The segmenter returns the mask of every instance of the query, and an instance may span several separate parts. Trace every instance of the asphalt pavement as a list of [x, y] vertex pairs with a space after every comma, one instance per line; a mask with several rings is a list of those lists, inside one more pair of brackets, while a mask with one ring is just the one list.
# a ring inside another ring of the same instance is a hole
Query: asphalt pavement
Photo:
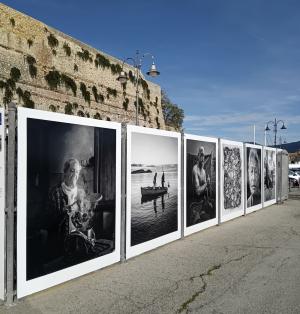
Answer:
[[0, 313], [154, 313], [209, 313], [213, 314], [230, 313], [300, 313], [300, 189], [293, 189], [288, 200], [281, 204], [276, 204], [250, 214], [200, 232], [129, 260], [124, 263], [119, 263], [52, 288], [21, 299], [13, 307], [0, 306]]

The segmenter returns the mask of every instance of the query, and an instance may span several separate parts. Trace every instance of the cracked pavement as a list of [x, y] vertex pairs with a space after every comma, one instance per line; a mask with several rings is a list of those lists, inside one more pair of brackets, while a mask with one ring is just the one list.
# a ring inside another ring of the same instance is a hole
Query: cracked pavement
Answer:
[[213, 314], [230, 313], [300, 313], [300, 199], [295, 197], [279, 205], [274, 205], [250, 214], [200, 232], [129, 260], [123, 264], [119, 263], [33, 295], [21, 299], [13, 307], [0, 306], [0, 313], [152, 313], [209, 313]]

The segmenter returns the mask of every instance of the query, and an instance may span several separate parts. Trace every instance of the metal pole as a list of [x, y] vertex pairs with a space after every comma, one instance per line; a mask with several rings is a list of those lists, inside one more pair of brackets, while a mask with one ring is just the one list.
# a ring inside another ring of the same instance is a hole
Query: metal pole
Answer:
[[265, 126], [264, 133], [264, 146], [266, 146], [266, 127], [268, 126]]
[[7, 206], [6, 211], [6, 290], [6, 305], [10, 306], [13, 305], [15, 292], [14, 280], [15, 272], [14, 264], [15, 264], [14, 240], [15, 206], [15, 175], [16, 167], [15, 163], [16, 151], [16, 106], [14, 103], [10, 103], [8, 107], [8, 141], [7, 176], [7, 192], [6, 196], [7, 198], [6, 202]]
[[126, 128], [126, 124], [122, 122], [121, 137], [121, 245], [120, 250], [121, 248], [121, 262], [125, 262], [126, 260], [126, 174], [127, 152], [126, 141], [127, 137]]
[[136, 124], [138, 127], [139, 123], [138, 115], [139, 113], [139, 87], [138, 83], [139, 77], [139, 70], [137, 67], [136, 72]]
[[135, 62], [136, 74], [136, 123], [137, 127], [139, 125], [139, 121], [138, 117], [139, 113], [139, 78], [140, 72], [139, 74], [140, 68], [140, 63], [139, 56], [139, 52], [137, 49], [136, 54]]
[[274, 130], [274, 134], [275, 132], [274, 139], [274, 145], [276, 148], [276, 142], [277, 128], [277, 124], [276, 119], [275, 117]]

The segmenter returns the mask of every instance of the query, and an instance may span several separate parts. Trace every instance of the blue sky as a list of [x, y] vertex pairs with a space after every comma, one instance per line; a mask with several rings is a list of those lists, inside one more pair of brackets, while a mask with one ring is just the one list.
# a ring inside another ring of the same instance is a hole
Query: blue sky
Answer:
[[[161, 76], [154, 80], [166, 91], [170, 99], [184, 109], [186, 118], [184, 123], [185, 133], [226, 138], [234, 140], [253, 141], [253, 125], [256, 124], [256, 140], [263, 144], [265, 123], [275, 118], [284, 120], [288, 129], [278, 131], [278, 138], [288, 142], [300, 140], [300, 0], [196, 0], [182, 1], [172, 0], [130, 1], [112, 0], [108, 1], [32, 0], [2, 2], [117, 58], [121, 59], [134, 56], [136, 49], [154, 54]], [[145, 59], [143, 65], [144, 74], [151, 60]], [[270, 145], [273, 141], [273, 132], [269, 132], [267, 139]]]

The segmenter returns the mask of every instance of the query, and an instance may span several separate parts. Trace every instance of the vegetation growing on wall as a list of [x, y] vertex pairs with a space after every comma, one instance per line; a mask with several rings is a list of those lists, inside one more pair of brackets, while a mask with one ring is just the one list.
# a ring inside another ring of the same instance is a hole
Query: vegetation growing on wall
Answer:
[[99, 102], [103, 103], [104, 101], [104, 96], [100, 93], [98, 93], [98, 91], [95, 85], [94, 87], [93, 85], [92, 90], [93, 94], [96, 102], [98, 103]]
[[63, 48], [65, 52], [68, 57], [71, 55], [71, 49], [69, 45], [67, 44], [69, 43], [64, 42], [63, 47]]
[[182, 129], [182, 127], [184, 116], [184, 111], [177, 105], [172, 103], [165, 92], [162, 89], [161, 97], [162, 107], [162, 111], [166, 125], [173, 127], [178, 131]]
[[95, 61], [94, 62], [96, 67], [98, 68], [100, 67], [104, 69], [106, 68], [110, 68], [111, 66], [110, 60], [101, 54], [99, 53], [97, 53], [95, 59]]
[[47, 80], [48, 85], [52, 90], [57, 89], [61, 82], [61, 77], [59, 72], [55, 70], [51, 70], [53, 71], [49, 71], [47, 75], [45, 77], [46, 82]]
[[51, 70], [53, 71], [49, 71], [47, 75], [45, 77], [46, 82], [47, 80], [48, 85], [52, 90], [56, 89], [62, 84], [64, 85], [67, 90], [72, 90], [73, 95], [76, 96], [77, 88], [77, 86], [74, 80], [70, 77], [65, 74], [61, 74], [57, 71], [55, 70]]
[[37, 74], [37, 72], [36, 61], [34, 57], [30, 55], [27, 55], [26, 60], [28, 64], [29, 68], [29, 73], [31, 77], [32, 78], [36, 78]]
[[120, 64], [111, 64], [110, 66], [112, 74], [114, 75], [119, 74], [122, 70], [122, 66], [121, 68]]
[[128, 111], [126, 110], [128, 110], [129, 100], [130, 99], [126, 98], [125, 99], [123, 103], [123, 106], [124, 110]]
[[31, 48], [31, 47], [33, 44], [33, 40], [32, 39], [28, 39], [27, 42], [29, 48]]
[[19, 69], [15, 67], [12, 67], [10, 71], [10, 78], [5, 81], [1, 80], [0, 81], [0, 89], [2, 90], [4, 89], [3, 103], [6, 105], [10, 103], [12, 100], [12, 98], [15, 90], [20, 100], [22, 99], [24, 103], [24, 105], [28, 106], [31, 108], [35, 107], [34, 106], [34, 102], [30, 99], [31, 95], [29, 92], [23, 93], [22, 89], [18, 87], [16, 91], [16, 82], [18, 82], [21, 77], [21, 73]]
[[14, 26], [15, 28], [15, 22], [14, 18], [10, 18], [10, 22], [13, 28]]
[[48, 45], [52, 48], [53, 48], [57, 47], [59, 43], [56, 37], [52, 34], [50, 34], [50, 36], [49, 34], [47, 38], [48, 40]]
[[107, 87], [107, 97], [108, 99], [110, 95], [111, 95], [116, 98], [117, 96], [117, 90], [115, 89], [113, 89], [109, 87]]
[[135, 82], [135, 78], [132, 71], [130, 70], [129, 69], [128, 76], [129, 80], [133, 85]]
[[11, 67], [10, 75], [11, 81], [12, 79], [15, 83], [16, 82], [20, 79], [21, 75], [21, 73], [19, 69], [15, 67], [13, 67], [12, 69]]
[[79, 57], [80, 58], [84, 61], [88, 61], [88, 59], [91, 63], [93, 61], [92, 58], [92, 57], [89, 51], [85, 49], [82, 48], [82, 51], [78, 51], [77, 54]]
[[73, 115], [74, 114], [73, 109], [73, 105], [69, 102], [67, 102], [65, 106], [65, 114]]
[[85, 115], [83, 111], [79, 110], [77, 113], [77, 116], [84, 117]]
[[76, 96], [77, 86], [74, 80], [68, 76], [64, 74], [61, 74], [61, 78], [60, 79], [61, 81], [65, 86], [67, 90], [71, 89], [72, 91], [74, 96]]
[[49, 107], [49, 110], [53, 112], [56, 112], [57, 110], [57, 108], [55, 106], [51, 104]]
[[81, 82], [80, 85], [80, 89], [83, 97], [85, 101], [89, 103], [90, 105], [90, 93], [87, 89], [85, 84]]
[[160, 129], [160, 125], [158, 117], [156, 117], [155, 121], [156, 119], [157, 128]]
[[19, 98], [19, 100], [21, 100], [23, 101], [23, 105], [24, 107], [33, 109], [35, 107], [35, 103], [34, 102], [31, 98], [31, 93], [28, 91], [23, 91], [19, 86], [16, 90], [16, 92]]
[[101, 120], [102, 119], [100, 113], [97, 112], [93, 117], [95, 119]]

